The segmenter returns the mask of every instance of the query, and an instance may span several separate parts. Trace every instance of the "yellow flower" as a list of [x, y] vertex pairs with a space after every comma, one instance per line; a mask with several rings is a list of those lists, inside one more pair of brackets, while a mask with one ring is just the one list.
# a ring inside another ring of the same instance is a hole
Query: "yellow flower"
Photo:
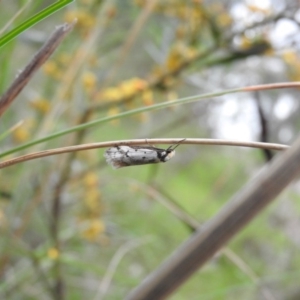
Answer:
[[253, 41], [249, 39], [249, 38], [244, 35], [243, 35], [241, 39], [240, 46], [241, 49], [248, 49], [252, 46], [253, 42]]
[[88, 225], [86, 229], [82, 232], [82, 236], [86, 239], [90, 241], [96, 241], [99, 236], [105, 232], [105, 226], [104, 222], [99, 219], [94, 219], [90, 220]]
[[133, 96], [142, 90], [146, 88], [147, 84], [144, 80], [137, 78], [132, 78], [132, 79], [124, 81], [119, 85], [120, 92], [122, 95], [122, 97], [131, 97]]
[[100, 97], [98, 98], [108, 101], [114, 101], [119, 100], [121, 96], [119, 90], [116, 88], [107, 88], [99, 95]]
[[217, 15], [217, 21], [219, 25], [219, 26], [226, 27], [230, 26], [232, 23], [232, 19], [231, 17], [227, 12], [223, 11]]
[[139, 78], [134, 78], [130, 80], [132, 81], [131, 82], [134, 86], [136, 91], [140, 91], [146, 89], [148, 84], [147, 81], [144, 80]]
[[50, 248], [49, 248], [47, 252], [48, 257], [53, 260], [56, 260], [59, 256], [59, 252], [57, 248], [52, 248], [54, 247]]
[[43, 67], [43, 70], [45, 73], [53, 78], [58, 79], [61, 77], [61, 73], [59, 68], [56, 62], [52, 61], [49, 61], [45, 63]]
[[291, 50], [287, 50], [283, 52], [282, 56], [285, 62], [292, 65], [296, 63], [299, 63], [299, 60], [295, 52], [296, 51], [294, 51], [290, 49]]
[[30, 105], [35, 109], [40, 112], [44, 114], [48, 112], [49, 111], [51, 106], [48, 100], [40, 98], [41, 99], [36, 99], [30, 102]]
[[70, 54], [68, 53], [62, 53], [58, 56], [57, 60], [61, 65], [65, 65], [65, 66], [69, 64], [70, 64], [72, 58]]
[[95, 88], [97, 82], [97, 78], [95, 74], [92, 72], [84, 72], [82, 76], [82, 79], [83, 85], [86, 91], [90, 91]]
[[125, 81], [121, 83], [119, 87], [120, 93], [122, 97], [133, 97], [136, 92], [136, 90], [135, 85], [128, 81]]
[[98, 176], [96, 172], [89, 172], [84, 176], [83, 180], [84, 184], [88, 187], [92, 187], [97, 186], [98, 182]]
[[153, 94], [152, 90], [148, 89], [146, 90], [142, 93], [142, 99], [143, 103], [147, 106], [149, 106], [153, 105], [154, 101], [153, 100]]
[[73, 22], [75, 18], [76, 19], [77, 19], [76, 27], [83, 31], [84, 32], [91, 29], [95, 24], [95, 18], [91, 13], [84, 11], [82, 9], [80, 10], [72, 10], [68, 11], [65, 15], [65, 18], [66, 22]]
[[27, 119], [26, 121], [21, 123], [21, 126], [16, 127], [12, 132], [12, 136], [15, 141], [18, 142], [23, 142], [27, 141], [30, 137], [31, 135], [30, 130], [37, 125], [34, 119]]
[[268, 15], [270, 14], [270, 10], [268, 9], [267, 9], [253, 5], [249, 4], [250, 5], [247, 5], [249, 10], [255, 13], [260, 12], [258, 13], [263, 13], [264, 15]]
[[102, 206], [101, 208], [100, 199], [101, 195], [98, 189], [93, 188], [93, 189], [88, 189], [84, 198], [84, 203], [86, 207], [89, 211], [90, 212], [94, 214], [99, 214], [101, 210]]
[[169, 53], [168, 57], [167, 58], [166, 65], [167, 69], [171, 71], [175, 71], [181, 64], [183, 60], [183, 56], [180, 48], [176, 47], [174, 47]]
[[[110, 108], [108, 112], [108, 116], [113, 116], [119, 114], [119, 109], [117, 107], [114, 107]], [[119, 124], [119, 120], [117, 119], [111, 121], [113, 125], [115, 125]]]
[[13, 132], [13, 137], [15, 141], [20, 143], [24, 142], [28, 140], [30, 136], [29, 130], [27, 128], [21, 127], [16, 128]]
[[97, 94], [97, 99], [101, 100], [116, 101], [129, 97], [133, 97], [138, 93], [143, 90], [147, 88], [147, 83], [146, 81], [139, 78], [134, 78], [121, 82], [118, 86], [105, 89], [102, 93]]

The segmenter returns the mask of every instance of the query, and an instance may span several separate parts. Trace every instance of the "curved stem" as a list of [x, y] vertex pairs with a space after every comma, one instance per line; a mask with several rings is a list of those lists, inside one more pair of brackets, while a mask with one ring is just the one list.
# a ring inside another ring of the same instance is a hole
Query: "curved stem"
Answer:
[[42, 151], [28, 154], [4, 161], [0, 163], [0, 169], [23, 162], [43, 157], [78, 151], [110, 147], [115, 146], [125, 145], [129, 145], [158, 144], [182, 144], [205, 145], [216, 145], [233, 146], [248, 147], [264, 149], [280, 150], [284, 150], [290, 147], [286, 145], [269, 143], [253, 142], [238, 141], [228, 140], [208, 139], [180, 138], [170, 138], [168, 139], [144, 139], [124, 140], [93, 143], [59, 148], [47, 150]]

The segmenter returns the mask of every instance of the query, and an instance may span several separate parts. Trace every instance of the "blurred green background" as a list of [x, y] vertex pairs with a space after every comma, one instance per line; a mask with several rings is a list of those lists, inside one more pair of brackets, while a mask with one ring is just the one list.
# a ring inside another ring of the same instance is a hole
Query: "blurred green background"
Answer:
[[[295, 1], [174, 0], [156, 1], [78, 0], [40, 22], [0, 49], [1, 74], [0, 89], [2, 93], [45, 41], [57, 25], [78, 19], [76, 27], [1, 118], [0, 132], [5, 132], [22, 120], [0, 144], [1, 152], [64, 129], [126, 111], [188, 96], [265, 83], [296, 81], [300, 79], [299, 28], [299, 4]], [[190, 227], [167, 208], [166, 203], [174, 205], [202, 224], [214, 216], [227, 201], [266, 164], [272, 154], [255, 149], [218, 146], [182, 145], [176, 149], [176, 156], [166, 164], [140, 166], [114, 170], [104, 162], [103, 149], [54, 156], [28, 162], [0, 170], [0, 294], [2, 299], [122, 299], [193, 233]], [[168, 108], [111, 121], [84, 131], [73, 133], [27, 149], [22, 153], [93, 142], [140, 138], [218, 138], [291, 144], [300, 128], [298, 90], [287, 89], [248, 93], [240, 93]], [[220, 253], [170, 296], [171, 300], [196, 299], [299, 299], [300, 248], [300, 223], [299, 184], [295, 183], [260, 215], [228, 245], [235, 257]], [[2, 35], [55, 1], [14, 1], [2, 0], [0, 6]]]

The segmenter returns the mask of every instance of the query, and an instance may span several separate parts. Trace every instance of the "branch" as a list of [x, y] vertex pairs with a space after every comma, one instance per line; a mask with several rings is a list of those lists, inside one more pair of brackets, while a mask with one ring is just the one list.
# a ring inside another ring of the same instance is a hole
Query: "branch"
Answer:
[[179, 247], [176, 251], [124, 299], [129, 300], [137, 300], [164, 299], [176, 289], [220, 250], [232, 238], [244, 227], [267, 205], [285, 189], [300, 173], [300, 136], [291, 148], [275, 158], [250, 182], [242, 189], [211, 219], [199, 230]]
[[39, 69], [50, 56], [59, 45], [67, 34], [72, 30], [76, 22], [68, 24], [67, 23], [57, 27], [53, 34], [51, 36], [22, 71], [20, 72], [6, 92], [3, 95], [0, 99], [0, 117], [6, 111], [9, 106], [13, 101], [19, 94], [27, 84], [32, 77]]
[[216, 145], [235, 146], [257, 148], [264, 149], [281, 150], [285, 150], [289, 148], [289, 146], [280, 144], [255, 142], [231, 141], [227, 140], [205, 139], [198, 139], [188, 138], [183, 140], [183, 138], [173, 138], [171, 139], [144, 139], [128, 140], [112, 141], [86, 144], [59, 148], [47, 150], [42, 151], [28, 154], [4, 161], [0, 163], [0, 169], [23, 162], [43, 157], [78, 151], [94, 149], [110, 147], [114, 146], [127, 145], [164, 144], [186, 144], [209, 145]]
[[[265, 142], [267, 143], [269, 139], [269, 129], [267, 116], [266, 116], [263, 108], [261, 102], [260, 96], [258, 92], [255, 92], [256, 96], [255, 101], [259, 119], [260, 129], [260, 140], [261, 142]], [[263, 149], [262, 151], [264, 155], [265, 161], [267, 162], [271, 161], [274, 155], [270, 149]]]

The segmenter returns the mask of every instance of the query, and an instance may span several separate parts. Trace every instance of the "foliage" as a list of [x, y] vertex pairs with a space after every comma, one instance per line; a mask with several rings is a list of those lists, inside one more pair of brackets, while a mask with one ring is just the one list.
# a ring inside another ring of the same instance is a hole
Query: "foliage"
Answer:
[[[1, 155], [5, 156], [23, 150], [29, 152], [92, 142], [134, 138], [169, 137], [232, 137], [237, 132], [242, 132], [239, 138], [287, 143], [293, 140], [299, 128], [297, 90], [266, 91], [257, 93], [234, 94], [246, 85], [299, 80], [299, 54], [295, 45], [296, 33], [283, 40], [284, 47], [273, 42], [272, 35], [281, 21], [296, 23], [296, 5], [283, 0], [280, 9], [271, 1], [269, 6], [250, 5], [248, 1], [203, 1], [199, 0], [131, 1], [78, 0], [57, 2], [33, 1], [12, 21], [13, 15], [24, 7], [20, 1], [1, 1], [2, 27], [12, 19], [11, 31], [0, 39], [2, 71], [0, 86], [2, 92], [41, 45], [56, 25], [77, 19], [76, 28], [3, 116], [1, 120]], [[111, 170], [105, 164], [102, 150], [92, 150], [60, 155], [25, 163], [1, 170], [0, 193], [0, 277], [0, 296], [9, 299], [40, 299], [42, 294], [45, 299], [122, 299], [192, 234], [191, 227], [168, 209], [164, 203], [171, 203], [203, 225], [266, 163], [263, 151], [215, 146], [182, 145], [176, 149], [176, 157], [166, 164], [153, 165]], [[286, 298], [293, 293], [298, 293], [299, 258], [298, 251], [299, 210], [297, 189], [292, 187], [231, 242], [228, 246], [247, 267], [248, 272], [224, 254], [220, 254], [171, 295], [169, 299], [265, 299], [268, 292]], [[262, 140], [263, 125], [258, 116], [259, 104], [269, 127]], [[211, 99], [195, 101], [210, 92]], [[173, 105], [176, 98], [179, 105]]]

